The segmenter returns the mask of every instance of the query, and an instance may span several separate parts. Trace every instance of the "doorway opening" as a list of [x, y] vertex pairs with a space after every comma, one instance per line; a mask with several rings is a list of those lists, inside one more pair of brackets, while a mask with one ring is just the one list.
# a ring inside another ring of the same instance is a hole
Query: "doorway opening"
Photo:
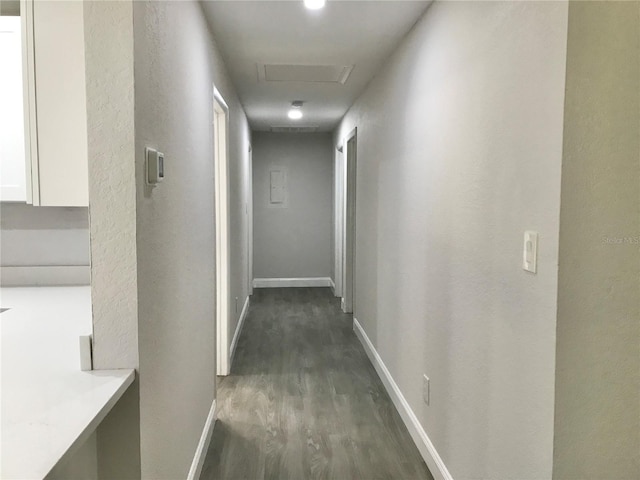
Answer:
[[355, 269], [356, 249], [355, 245], [356, 225], [356, 179], [357, 157], [357, 127], [346, 138], [344, 142], [343, 162], [344, 166], [344, 208], [343, 260], [342, 273], [342, 310], [346, 313], [353, 313], [355, 306]]
[[246, 188], [247, 194], [246, 199], [247, 229], [247, 290], [249, 295], [253, 295], [253, 189], [252, 146], [249, 146], [248, 171], [246, 181], [247, 183]]
[[217, 375], [228, 375], [230, 370], [229, 359], [229, 205], [228, 152], [228, 118], [229, 108], [219, 92], [214, 86], [213, 117], [214, 159], [215, 231], [216, 303], [216, 327]]

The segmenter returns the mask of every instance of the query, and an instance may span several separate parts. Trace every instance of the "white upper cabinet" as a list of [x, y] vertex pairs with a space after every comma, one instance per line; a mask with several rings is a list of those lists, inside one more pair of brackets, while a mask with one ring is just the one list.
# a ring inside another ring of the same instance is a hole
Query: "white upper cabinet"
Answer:
[[0, 200], [25, 202], [27, 198], [27, 171], [25, 161], [25, 146], [23, 104], [22, 44], [21, 39], [21, 17], [3, 16], [0, 19], [0, 94]]
[[27, 182], [27, 201], [33, 205], [48, 206], [88, 206], [88, 177], [84, 43], [83, 12], [83, 1], [22, 0], [21, 13], [23, 29], [26, 128], [26, 156], [30, 165], [30, 178]]

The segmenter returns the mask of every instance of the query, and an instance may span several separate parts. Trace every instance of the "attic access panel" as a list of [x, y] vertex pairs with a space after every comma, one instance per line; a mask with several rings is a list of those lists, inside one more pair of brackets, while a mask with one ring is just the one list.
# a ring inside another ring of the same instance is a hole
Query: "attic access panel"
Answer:
[[318, 126], [271, 126], [269, 130], [273, 133], [314, 133], [318, 131]]
[[295, 65], [257, 64], [259, 81], [268, 82], [291, 82], [314, 83], [338, 83], [344, 85], [348, 79], [354, 67], [353, 65], [348, 66], [332, 65]]

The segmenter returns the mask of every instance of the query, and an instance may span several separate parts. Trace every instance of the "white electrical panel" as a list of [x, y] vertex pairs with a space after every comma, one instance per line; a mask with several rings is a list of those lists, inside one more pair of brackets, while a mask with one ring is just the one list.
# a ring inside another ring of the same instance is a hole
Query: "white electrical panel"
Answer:
[[287, 172], [286, 168], [280, 167], [271, 167], [269, 173], [269, 206], [275, 207], [286, 208], [288, 201]]
[[270, 202], [273, 204], [280, 204], [284, 203], [285, 199], [285, 193], [284, 172], [282, 171], [276, 170], [270, 172]]

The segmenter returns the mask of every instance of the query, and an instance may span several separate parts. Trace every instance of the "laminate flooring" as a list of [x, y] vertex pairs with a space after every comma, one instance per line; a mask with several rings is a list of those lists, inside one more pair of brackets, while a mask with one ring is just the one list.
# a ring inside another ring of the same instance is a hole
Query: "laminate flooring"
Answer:
[[218, 416], [200, 480], [230, 480], [253, 479], [286, 480], [327, 479], [338, 480], [355, 479], [406, 480], [433, 479], [352, 328], [352, 316], [341, 313], [339, 302], [328, 288], [255, 289], [249, 311], [239, 340], [231, 374], [218, 382]]

